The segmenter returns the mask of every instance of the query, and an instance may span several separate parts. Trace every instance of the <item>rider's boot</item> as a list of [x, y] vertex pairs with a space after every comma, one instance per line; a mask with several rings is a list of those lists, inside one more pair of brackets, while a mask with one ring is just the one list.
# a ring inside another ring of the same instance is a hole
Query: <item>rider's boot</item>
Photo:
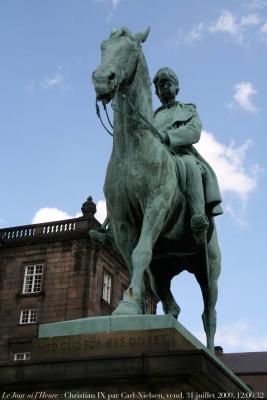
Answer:
[[200, 169], [196, 162], [191, 159], [193, 158], [189, 156], [185, 157], [187, 174], [187, 199], [191, 216], [191, 228], [194, 239], [197, 244], [201, 244], [205, 243], [207, 230], [209, 225], [209, 221], [205, 214], [205, 202], [203, 186], [202, 177]]

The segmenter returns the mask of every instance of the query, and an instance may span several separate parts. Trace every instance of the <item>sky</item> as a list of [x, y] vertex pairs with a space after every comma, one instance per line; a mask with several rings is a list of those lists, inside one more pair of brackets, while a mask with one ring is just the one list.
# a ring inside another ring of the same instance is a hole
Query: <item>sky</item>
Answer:
[[[0, 228], [8, 227], [78, 216], [83, 202], [90, 194], [98, 206], [97, 218], [103, 220], [105, 205], [102, 187], [112, 147], [112, 139], [100, 125], [95, 112], [95, 94], [91, 79], [92, 71], [100, 64], [100, 42], [107, 38], [114, 27], [128, 27], [134, 34], [150, 27], [150, 33], [143, 47], [152, 80], [159, 67], [168, 66], [177, 72], [180, 83], [179, 101], [196, 104], [203, 126], [201, 141], [195, 146], [212, 166], [217, 174], [223, 197], [224, 215], [216, 218], [222, 257], [222, 272], [219, 281], [219, 296], [217, 305], [218, 323], [215, 344], [223, 347], [225, 352], [248, 351], [267, 351], [267, 327], [266, 308], [267, 304], [266, 217], [267, 192], [266, 177], [266, 130], [267, 122], [266, 103], [267, 81], [267, 0], [224, 0], [219, 2], [212, 0], [98, 0], [23, 0], [0, 1], [0, 105], [1, 165]], [[193, 276], [184, 272], [173, 280], [172, 289], [182, 310], [179, 321], [200, 339], [204, 339], [201, 317], [203, 304], [200, 290]], [[160, 105], [152, 87], [154, 108]]]

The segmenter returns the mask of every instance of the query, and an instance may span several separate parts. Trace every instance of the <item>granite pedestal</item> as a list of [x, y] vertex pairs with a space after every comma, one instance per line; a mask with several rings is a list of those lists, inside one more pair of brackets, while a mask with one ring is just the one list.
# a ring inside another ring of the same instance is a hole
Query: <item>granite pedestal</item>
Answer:
[[34, 340], [31, 361], [0, 366], [0, 388], [6, 392], [16, 390], [25, 393], [40, 392], [56, 394], [54, 399], [75, 398], [102, 398], [108, 400], [117, 399], [154, 398], [171, 399], [220, 398], [220, 393], [230, 394], [234, 398], [240, 394], [249, 392], [249, 388], [227, 367], [179, 323], [171, 316], [164, 316], [144, 315], [146, 316], [95, 317], [43, 325], [39, 329], [39, 338]]

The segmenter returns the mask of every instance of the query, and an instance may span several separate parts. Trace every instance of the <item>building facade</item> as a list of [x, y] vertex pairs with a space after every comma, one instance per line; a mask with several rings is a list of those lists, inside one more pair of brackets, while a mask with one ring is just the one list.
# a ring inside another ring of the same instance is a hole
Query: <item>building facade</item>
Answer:
[[[33, 338], [37, 337], [39, 324], [76, 319], [93, 316], [110, 315], [121, 299], [125, 290], [128, 286], [128, 273], [120, 257], [109, 249], [91, 240], [88, 233], [91, 228], [99, 228], [100, 224], [94, 217], [97, 208], [90, 197], [82, 206], [83, 217], [73, 219], [9, 228], [0, 230], [1, 245], [0, 250], [0, 362], [22, 361], [31, 359], [31, 346]], [[147, 313], [156, 313], [156, 300], [150, 292], [147, 296]]]

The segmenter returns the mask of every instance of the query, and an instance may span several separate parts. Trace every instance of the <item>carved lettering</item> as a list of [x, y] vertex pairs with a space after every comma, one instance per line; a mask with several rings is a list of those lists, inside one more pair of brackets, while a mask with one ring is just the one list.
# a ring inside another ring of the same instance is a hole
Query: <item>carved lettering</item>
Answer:
[[86, 336], [81, 338], [71, 338], [64, 337], [64, 341], [60, 338], [54, 338], [50, 340], [44, 339], [46, 340], [40, 339], [34, 343], [34, 352], [41, 353], [43, 356], [56, 353], [59, 355], [74, 355], [78, 353], [86, 354], [90, 354], [90, 352], [100, 349], [107, 349], [107, 351], [125, 348], [128, 347], [131, 349], [137, 349], [141, 347], [156, 346], [172, 346], [175, 344], [169, 334], [151, 334], [145, 335], [147, 334], [140, 335], [136, 334], [120, 336], [112, 336], [105, 335], [98, 337], [91, 335], [91, 337]]

